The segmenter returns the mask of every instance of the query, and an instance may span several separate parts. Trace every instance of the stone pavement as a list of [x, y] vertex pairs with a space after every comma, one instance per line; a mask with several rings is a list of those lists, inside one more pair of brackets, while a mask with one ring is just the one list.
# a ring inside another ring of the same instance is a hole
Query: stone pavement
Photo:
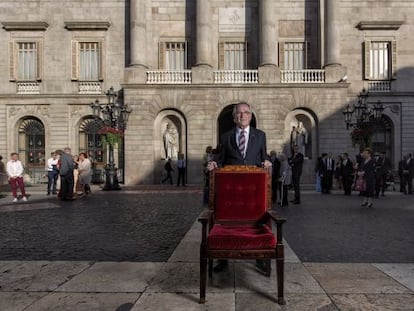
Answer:
[[[207, 291], [207, 303], [203, 305], [198, 304], [199, 284], [199, 262], [200, 224], [195, 220], [167, 261], [150, 261], [54, 260], [0, 260], [0, 310], [74, 310], [78, 311], [105, 310], [117, 311], [130, 310], [219, 310], [365, 310], [414, 310], [414, 259], [410, 262], [364, 263], [359, 263], [352, 260], [340, 262], [313, 262], [301, 261], [289, 246], [289, 239], [286, 244], [285, 289], [287, 305], [281, 307], [274, 302], [276, 283], [274, 273], [270, 279], [257, 273], [253, 262], [239, 261], [231, 262], [228, 270], [215, 276], [209, 283]], [[113, 195], [104, 194], [94, 189], [93, 196], [107, 196], [108, 202], [111, 196], [121, 196], [128, 193], [138, 195], [152, 193], [154, 198], [162, 196], [168, 200], [170, 194], [177, 193], [184, 196], [189, 193], [194, 196], [201, 202], [201, 192], [196, 187], [176, 188], [165, 186], [161, 189], [148, 187], [127, 188]], [[27, 203], [10, 205], [10, 195], [0, 200], [0, 218], [9, 213], [19, 213], [23, 211], [41, 211], [40, 205], [32, 203], [45, 196], [42, 190], [28, 189], [32, 195]], [[327, 199], [313, 199], [318, 195], [304, 190], [303, 200], [309, 209], [315, 208]], [[401, 200], [413, 202], [398, 193], [393, 193], [397, 205]], [[345, 240], [337, 242], [345, 247], [349, 243], [355, 243], [359, 241]], [[56, 205], [48, 208], [63, 209], [67, 206]], [[408, 208], [414, 211], [414, 202]], [[1, 243], [5, 235], [3, 233], [0, 237]], [[68, 204], [79, 204], [75, 201]]]

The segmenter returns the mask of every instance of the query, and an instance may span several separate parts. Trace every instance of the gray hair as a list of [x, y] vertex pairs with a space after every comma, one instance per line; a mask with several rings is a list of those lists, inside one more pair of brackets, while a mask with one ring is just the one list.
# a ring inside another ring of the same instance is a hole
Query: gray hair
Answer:
[[252, 109], [250, 105], [246, 102], [243, 101], [239, 102], [235, 104], [234, 104], [232, 112], [232, 116], [235, 117], [237, 112], [237, 107], [240, 105], [244, 105], [248, 106], [250, 114], [251, 112], [252, 114]]
[[65, 147], [63, 151], [64, 151], [64, 153], [70, 154], [71, 152], [71, 148], [67, 147]]

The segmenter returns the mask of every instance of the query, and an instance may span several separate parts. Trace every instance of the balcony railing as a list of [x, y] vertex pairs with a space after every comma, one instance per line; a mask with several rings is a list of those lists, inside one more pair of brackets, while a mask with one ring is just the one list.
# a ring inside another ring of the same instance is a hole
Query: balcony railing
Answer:
[[258, 83], [258, 70], [221, 70], [217, 71], [214, 71], [214, 83], [220, 84], [233, 83], [239, 83], [243, 84], [254, 83]]
[[40, 83], [38, 82], [17, 82], [17, 93], [20, 94], [39, 94], [40, 92]]
[[369, 81], [368, 84], [368, 92], [390, 92], [391, 90], [391, 81]]
[[325, 70], [309, 69], [307, 70], [281, 70], [281, 83], [324, 83], [325, 81]]
[[79, 88], [79, 93], [82, 94], [100, 94], [102, 93], [102, 89], [101, 82], [97, 81], [80, 81], [78, 82]]
[[163, 71], [165, 70], [160, 70], [156, 71], [147, 71], [147, 83], [150, 84], [190, 84], [192, 80], [191, 70], [180, 70], [176, 71], [170, 70]]

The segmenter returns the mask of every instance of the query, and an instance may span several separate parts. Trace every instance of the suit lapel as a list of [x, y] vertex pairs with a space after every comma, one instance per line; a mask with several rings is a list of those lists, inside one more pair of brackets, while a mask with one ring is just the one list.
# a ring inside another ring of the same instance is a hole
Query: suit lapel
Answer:
[[255, 133], [254, 128], [250, 127], [249, 138], [247, 145], [246, 154], [246, 158], [249, 156], [252, 151], [257, 138]]

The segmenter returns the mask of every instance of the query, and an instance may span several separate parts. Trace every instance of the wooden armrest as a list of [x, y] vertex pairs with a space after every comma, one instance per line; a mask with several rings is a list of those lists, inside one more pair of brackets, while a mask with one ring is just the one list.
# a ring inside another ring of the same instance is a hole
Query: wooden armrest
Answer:
[[207, 224], [209, 221], [211, 215], [211, 211], [209, 210], [204, 210], [199, 217], [198, 220], [200, 222], [203, 224]]
[[282, 224], [285, 222], [286, 222], [286, 218], [281, 218], [283, 217], [278, 216], [276, 212], [272, 210], [268, 210], [267, 213], [270, 218], [275, 221], [277, 225]]

